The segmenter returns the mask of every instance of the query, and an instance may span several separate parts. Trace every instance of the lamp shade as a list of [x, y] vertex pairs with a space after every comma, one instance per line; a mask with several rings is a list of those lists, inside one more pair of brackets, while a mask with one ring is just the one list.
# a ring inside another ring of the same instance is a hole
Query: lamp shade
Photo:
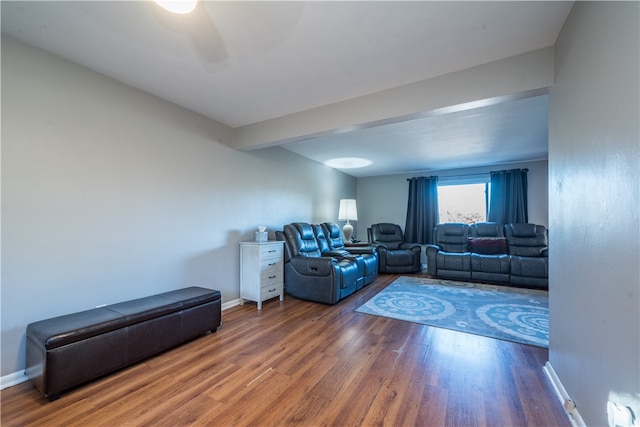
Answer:
[[338, 219], [341, 221], [357, 220], [358, 218], [357, 214], [356, 199], [341, 199], [340, 202]]

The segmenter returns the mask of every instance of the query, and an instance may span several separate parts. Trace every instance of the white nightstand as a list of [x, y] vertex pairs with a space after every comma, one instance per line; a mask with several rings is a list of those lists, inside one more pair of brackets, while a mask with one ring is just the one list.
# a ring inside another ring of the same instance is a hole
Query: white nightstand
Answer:
[[266, 242], [240, 242], [240, 291], [241, 305], [246, 300], [256, 301], [258, 310], [262, 309], [262, 302], [279, 295], [280, 301], [284, 300], [283, 241], [268, 241]]

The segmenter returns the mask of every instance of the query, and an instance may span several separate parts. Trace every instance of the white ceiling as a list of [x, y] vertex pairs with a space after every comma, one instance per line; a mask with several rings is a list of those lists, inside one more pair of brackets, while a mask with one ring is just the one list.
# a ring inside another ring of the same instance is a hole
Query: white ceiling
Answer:
[[[573, 2], [438, 2], [426, 1], [284, 2], [202, 1], [191, 15], [172, 15], [150, 1], [75, 1], [13, 2], [1, 1], [2, 33], [67, 59], [235, 128], [438, 76], [553, 45]], [[527, 99], [511, 99], [507, 102], [450, 114], [426, 114], [414, 120], [329, 135], [282, 145], [288, 149], [318, 161], [344, 155], [370, 158], [374, 164], [364, 169], [344, 170], [355, 176], [363, 176], [486, 165], [547, 158], [547, 109], [546, 94]]]

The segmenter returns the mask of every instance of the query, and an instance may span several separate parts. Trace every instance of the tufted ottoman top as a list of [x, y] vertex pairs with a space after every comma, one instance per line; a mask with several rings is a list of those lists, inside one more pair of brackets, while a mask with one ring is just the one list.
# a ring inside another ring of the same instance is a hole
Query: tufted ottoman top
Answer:
[[35, 341], [48, 350], [112, 331], [121, 328], [147, 320], [221, 299], [220, 291], [197, 287], [189, 287], [177, 290], [146, 297], [109, 305], [102, 307], [65, 315], [31, 323], [27, 327], [27, 337]]

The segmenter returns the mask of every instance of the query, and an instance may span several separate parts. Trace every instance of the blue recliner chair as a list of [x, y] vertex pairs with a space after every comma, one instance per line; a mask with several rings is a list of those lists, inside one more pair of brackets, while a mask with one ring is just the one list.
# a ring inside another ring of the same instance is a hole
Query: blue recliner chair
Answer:
[[459, 223], [446, 223], [436, 225], [434, 229], [434, 243], [426, 246], [427, 262], [427, 270], [429, 274], [435, 277], [439, 277], [461, 279], [471, 279], [471, 254], [468, 247], [469, 227], [467, 224]]
[[327, 239], [328, 246], [331, 251], [337, 251], [348, 252], [349, 254], [361, 257], [364, 263], [364, 284], [365, 286], [375, 281], [378, 275], [378, 271], [379, 265], [377, 248], [373, 246], [358, 246], [346, 247], [343, 240], [341, 231], [337, 224], [329, 222], [324, 222], [322, 226], [325, 235]]
[[358, 266], [356, 262], [344, 258], [340, 259], [333, 257], [323, 257], [317, 240], [311, 225], [306, 223], [293, 223], [284, 226], [282, 232], [276, 232], [277, 239], [285, 241], [285, 262], [284, 266], [285, 290], [288, 294], [301, 299], [329, 304], [334, 304], [349, 295], [353, 294], [357, 290], [358, 276]]
[[344, 259], [356, 263], [358, 270], [358, 275], [356, 285], [356, 290], [360, 290], [364, 286], [365, 270], [365, 263], [362, 256], [354, 255], [345, 250], [331, 250], [324, 228], [318, 224], [313, 224], [312, 227], [322, 255], [324, 257], [334, 257], [340, 260]]
[[548, 288], [548, 235], [546, 226], [527, 223], [516, 223], [512, 224], [505, 224], [504, 229], [511, 261], [510, 268], [510, 279], [513, 284], [542, 288]]
[[399, 225], [390, 223], [380, 223], [371, 225], [369, 234], [371, 243], [377, 246], [379, 258], [379, 272], [384, 273], [412, 273], [421, 271], [420, 257], [422, 246], [416, 243], [409, 243], [404, 241], [404, 235]]

